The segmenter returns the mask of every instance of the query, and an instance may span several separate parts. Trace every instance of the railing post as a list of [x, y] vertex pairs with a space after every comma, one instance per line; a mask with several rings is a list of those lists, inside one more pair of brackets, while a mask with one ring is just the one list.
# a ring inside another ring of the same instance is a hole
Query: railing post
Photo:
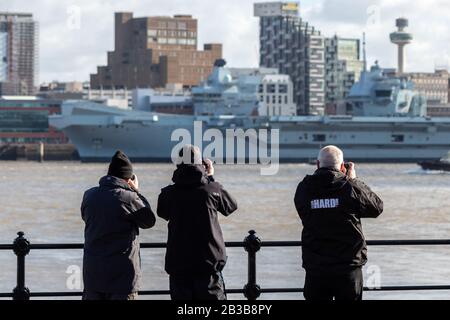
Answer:
[[250, 230], [248, 236], [244, 240], [244, 247], [248, 254], [248, 283], [244, 287], [244, 296], [249, 300], [256, 300], [260, 296], [261, 292], [260, 286], [256, 284], [256, 252], [260, 251], [261, 245], [261, 241], [256, 234], [255, 230]]
[[18, 237], [14, 240], [13, 245], [13, 250], [17, 257], [17, 285], [13, 292], [13, 300], [29, 300], [30, 296], [30, 291], [25, 285], [25, 257], [30, 251], [30, 245], [29, 241], [25, 238], [23, 232], [18, 232]]

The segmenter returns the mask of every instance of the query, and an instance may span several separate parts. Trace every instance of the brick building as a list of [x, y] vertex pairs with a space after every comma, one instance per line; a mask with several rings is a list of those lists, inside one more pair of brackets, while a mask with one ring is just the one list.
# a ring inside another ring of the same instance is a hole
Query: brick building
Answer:
[[133, 14], [128, 12], [117, 12], [115, 16], [115, 50], [108, 53], [107, 66], [98, 66], [96, 74], [92, 74], [90, 80], [92, 89], [107, 89], [162, 88], [170, 84], [180, 84], [187, 88], [194, 86], [206, 79], [211, 72], [215, 61], [222, 57], [222, 44], [205, 44], [203, 51], [197, 50], [198, 41], [197, 20], [188, 15], [176, 15], [172, 17], [153, 17], [133, 18]]

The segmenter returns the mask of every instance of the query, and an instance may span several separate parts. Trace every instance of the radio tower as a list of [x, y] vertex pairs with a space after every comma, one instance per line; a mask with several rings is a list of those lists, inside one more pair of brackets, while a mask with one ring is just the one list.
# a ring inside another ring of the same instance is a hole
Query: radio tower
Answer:
[[408, 20], [405, 18], [398, 18], [396, 21], [396, 25], [399, 29], [397, 31], [390, 34], [390, 41], [398, 46], [398, 74], [404, 74], [405, 54], [405, 45], [410, 44], [413, 39], [412, 34], [403, 30], [408, 26]]

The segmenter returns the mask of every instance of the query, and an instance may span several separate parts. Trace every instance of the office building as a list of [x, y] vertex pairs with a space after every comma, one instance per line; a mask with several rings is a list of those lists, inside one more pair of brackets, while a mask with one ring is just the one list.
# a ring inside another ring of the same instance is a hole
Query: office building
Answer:
[[295, 2], [270, 2], [266, 3], [255, 3], [254, 8], [254, 16], [260, 17], [260, 67], [277, 68], [280, 74], [286, 74], [290, 76], [294, 86], [294, 100], [297, 106], [297, 114], [323, 114], [325, 105], [325, 39], [320, 32], [299, 16], [299, 4]]
[[360, 75], [364, 67], [364, 63], [360, 58], [360, 39], [348, 39], [335, 36], [334, 37], [325, 39], [325, 70], [326, 105], [330, 104], [335, 105], [344, 100], [347, 96], [351, 88], [355, 82], [359, 81]]
[[260, 99], [259, 115], [264, 116], [293, 116], [297, 115], [297, 110], [296, 105], [293, 99], [294, 98], [293, 83], [288, 75], [272, 74], [268, 74], [263, 76], [262, 75], [261, 83], [258, 90], [258, 94]]
[[133, 14], [128, 12], [120, 12], [115, 14], [115, 49], [107, 55], [107, 66], [98, 66], [96, 74], [92, 74], [90, 79], [91, 89], [123, 89], [146, 88], [164, 88], [170, 85], [179, 84], [188, 89], [206, 79], [211, 72], [215, 60], [222, 57], [222, 44], [205, 44], [203, 51], [197, 50], [198, 40], [197, 20], [188, 15], [177, 15], [173, 17], [153, 17], [133, 18]]
[[49, 125], [49, 115], [61, 113], [62, 100], [57, 100], [39, 99], [35, 97], [7, 96], [0, 97], [0, 143], [36, 143], [40, 142], [51, 143], [66, 143], [67, 139], [62, 132], [57, 130]]
[[427, 100], [428, 105], [443, 105], [449, 103], [449, 72], [446, 70], [437, 70], [433, 73], [409, 73], [403, 74], [408, 78], [414, 83], [415, 89], [425, 96]]
[[39, 47], [38, 30], [38, 23], [33, 20], [32, 14], [24, 13], [0, 13], [0, 95], [34, 95], [38, 82], [38, 51]]

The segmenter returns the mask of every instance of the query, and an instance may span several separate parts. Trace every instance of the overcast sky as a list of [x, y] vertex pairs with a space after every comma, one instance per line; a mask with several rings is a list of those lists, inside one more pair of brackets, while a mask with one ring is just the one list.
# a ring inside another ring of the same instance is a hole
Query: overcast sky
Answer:
[[[58, 80], [63, 81], [80, 80], [89, 80], [89, 74], [95, 72], [97, 65], [104, 65], [106, 61], [106, 52], [113, 49], [113, 27], [114, 11], [131, 11], [137, 16], [192, 14], [199, 22], [199, 46], [206, 42], [219, 42], [224, 44], [224, 57], [232, 67], [254, 67], [258, 65], [258, 19], [253, 16], [253, 0], [125, 0], [0, 0], [0, 11], [10, 11], [31, 12], [40, 24], [40, 81]], [[411, 21], [409, 30], [414, 36], [414, 42], [407, 47], [407, 62], [406, 67], [408, 71], [433, 71], [435, 65], [447, 65], [449, 60], [450, 46], [450, 33], [448, 29], [450, 13], [450, 0], [302, 0], [300, 4], [301, 16], [327, 36], [360, 37], [365, 30], [367, 37], [367, 51], [369, 63], [378, 60], [383, 67], [396, 67], [396, 47], [389, 42], [389, 33], [395, 30], [395, 18], [403, 15]]]

